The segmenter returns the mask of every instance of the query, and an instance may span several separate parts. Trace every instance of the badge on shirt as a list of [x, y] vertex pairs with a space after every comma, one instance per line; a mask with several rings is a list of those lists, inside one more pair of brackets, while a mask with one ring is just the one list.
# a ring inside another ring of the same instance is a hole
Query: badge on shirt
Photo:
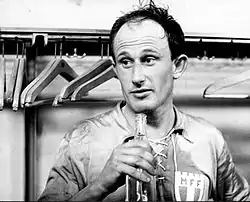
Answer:
[[205, 182], [205, 176], [201, 174], [187, 172], [175, 171], [175, 196], [177, 201], [198, 201], [202, 200], [204, 190]]

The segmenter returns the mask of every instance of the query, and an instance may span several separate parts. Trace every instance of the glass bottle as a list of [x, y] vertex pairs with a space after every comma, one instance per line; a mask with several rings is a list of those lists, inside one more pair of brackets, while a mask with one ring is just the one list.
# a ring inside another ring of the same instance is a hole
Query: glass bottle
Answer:
[[[125, 201], [127, 202], [146, 201], [152, 201], [150, 202], [156, 201], [156, 178], [155, 176], [151, 176], [151, 178], [150, 182], [143, 182], [135, 179], [129, 176], [126, 176], [126, 197]], [[137, 139], [141, 140], [145, 140], [147, 141], [146, 127], [147, 119], [146, 115], [142, 113], [138, 113], [140, 114], [136, 114], [135, 123], [135, 133], [134, 138]], [[143, 172], [143, 169], [139, 169], [140, 172]]]

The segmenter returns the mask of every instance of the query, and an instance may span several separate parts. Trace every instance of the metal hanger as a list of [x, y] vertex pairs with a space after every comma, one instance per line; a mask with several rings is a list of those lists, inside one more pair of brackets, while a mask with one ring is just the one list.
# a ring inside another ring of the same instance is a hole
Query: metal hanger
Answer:
[[6, 62], [5, 64], [4, 49], [4, 41], [2, 41], [2, 56], [0, 58], [0, 110], [3, 110], [4, 105], [4, 101], [5, 85], [5, 72], [6, 66], [5, 68]]
[[[68, 85], [64, 86], [61, 91], [55, 98], [53, 104], [53, 106], [57, 106], [70, 99], [72, 101], [78, 100], [83, 96], [90, 90], [96, 87], [102, 83], [115, 76], [115, 74], [113, 70], [113, 63], [111, 59], [103, 59], [103, 44], [101, 44], [101, 59], [94, 64], [88, 71], [79, 76], [75, 79], [71, 81]], [[109, 56], [109, 46], [108, 44], [107, 48], [108, 58]], [[70, 98], [68, 97], [72, 94], [73, 97]]]
[[77, 77], [78, 75], [70, 66], [65, 60], [61, 58], [62, 56], [62, 52], [60, 51], [60, 58], [49, 62], [49, 63], [43, 70], [36, 79], [35, 79], [26, 87], [22, 93], [21, 98], [21, 106], [25, 106], [27, 107], [32, 106], [34, 105], [33, 101], [34, 102], [38, 94], [50, 83], [51, 83], [56, 76], [60, 75], [68, 81], [71, 81]]
[[81, 59], [85, 57], [86, 56], [86, 52], [85, 54], [84, 52], [82, 56], [79, 56], [77, 53], [77, 48], [74, 48], [74, 54], [70, 56], [67, 52], [66, 55], [68, 58], [72, 58]]
[[250, 96], [249, 94], [216, 94], [216, 92], [222, 89], [236, 85], [241, 83], [249, 79], [250, 79], [250, 69], [239, 74], [232, 76], [228, 77], [213, 83], [206, 87], [205, 91], [204, 89], [203, 97], [206, 98], [249, 98]]
[[19, 106], [19, 102], [21, 93], [21, 91], [23, 84], [24, 71], [25, 71], [26, 60], [25, 56], [26, 54], [24, 44], [24, 42], [22, 42], [22, 56], [19, 60], [19, 63], [17, 75], [15, 87], [13, 98], [12, 109], [15, 111], [17, 111]]

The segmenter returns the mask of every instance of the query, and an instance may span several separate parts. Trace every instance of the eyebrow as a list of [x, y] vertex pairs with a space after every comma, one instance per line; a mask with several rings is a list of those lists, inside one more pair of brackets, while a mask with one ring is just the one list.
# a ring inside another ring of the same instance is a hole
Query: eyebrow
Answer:
[[[158, 54], [160, 53], [156, 50], [149, 49], [146, 49], [142, 50], [142, 53], [154, 53]], [[127, 51], [123, 51], [116, 56], [118, 57], [122, 55], [129, 56], [130, 55]]]
[[116, 56], [118, 57], [122, 55], [129, 56], [129, 53], [127, 51], [123, 51]]
[[149, 53], [147, 52], [154, 53], [160, 53], [156, 50], [149, 49], [145, 49], [141, 52], [145, 53]]

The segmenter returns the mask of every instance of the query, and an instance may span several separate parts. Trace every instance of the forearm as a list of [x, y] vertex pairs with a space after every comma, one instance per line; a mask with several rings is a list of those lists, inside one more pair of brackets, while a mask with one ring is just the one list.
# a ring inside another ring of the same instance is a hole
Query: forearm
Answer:
[[96, 182], [87, 186], [69, 199], [69, 201], [79, 201], [86, 202], [91, 201], [89, 202], [98, 201], [102, 201], [108, 194], [107, 190], [105, 190], [101, 184], [97, 182]]

